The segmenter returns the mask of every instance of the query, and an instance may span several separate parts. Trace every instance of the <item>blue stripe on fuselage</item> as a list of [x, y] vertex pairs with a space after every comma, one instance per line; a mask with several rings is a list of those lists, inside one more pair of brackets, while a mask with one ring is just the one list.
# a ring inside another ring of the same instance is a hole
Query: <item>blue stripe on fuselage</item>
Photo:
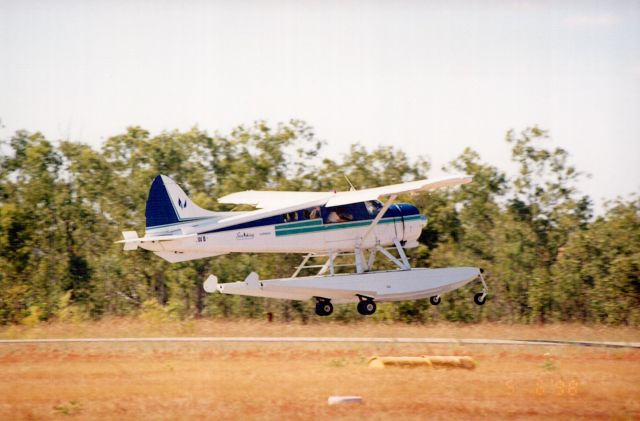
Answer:
[[[278, 230], [283, 229], [293, 228], [299, 225], [306, 225], [310, 223], [315, 220], [303, 220], [288, 222], [284, 222], [283, 214], [274, 216], [263, 218], [248, 222], [216, 229], [211, 229], [198, 234], [204, 234], [261, 227], [265, 226], [276, 225]], [[410, 216], [419, 214], [419, 210], [413, 205], [402, 203], [398, 203], [390, 207], [385, 213], [383, 218], [400, 217], [406, 218]], [[375, 217], [371, 216], [367, 218], [358, 219], [349, 222], [371, 221]], [[323, 215], [328, 211], [335, 208], [323, 207]], [[334, 224], [324, 224], [319, 218], [317, 224], [329, 226]], [[364, 208], [364, 204], [360, 203], [353, 205], [360, 205]]]
[[226, 231], [242, 229], [253, 228], [264, 226], [274, 225], [283, 223], [283, 219], [282, 215], [276, 215], [278, 216], [273, 216], [235, 225], [230, 226], [211, 230], [199, 233], [200, 234], [206, 234]]
[[[275, 226], [276, 232], [284, 233], [299, 229], [311, 229], [311, 231], [327, 229], [353, 228], [361, 226], [366, 226], [368, 222], [372, 222], [373, 218], [369, 219], [339, 223], [334, 223], [324, 224], [321, 219], [316, 220], [319, 222], [309, 224], [312, 220], [299, 221], [287, 223], [282, 222], [282, 216], [271, 216], [273, 217], [264, 218], [253, 221], [198, 233], [198, 235], [216, 233], [220, 232], [268, 226]], [[385, 217], [381, 219], [385, 222], [390, 222], [394, 218], [398, 218], [398, 215], [389, 215], [385, 212]], [[423, 215], [412, 215], [403, 217], [406, 220], [421, 219]]]

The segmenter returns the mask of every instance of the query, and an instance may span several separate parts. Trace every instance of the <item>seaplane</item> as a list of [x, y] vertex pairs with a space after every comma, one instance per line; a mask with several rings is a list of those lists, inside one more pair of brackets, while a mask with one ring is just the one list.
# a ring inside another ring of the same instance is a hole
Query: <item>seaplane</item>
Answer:
[[[335, 304], [355, 303], [361, 315], [375, 314], [377, 303], [429, 298], [432, 305], [441, 303], [441, 295], [461, 287], [475, 280], [480, 280], [483, 290], [474, 295], [474, 303], [484, 305], [488, 291], [482, 269], [474, 267], [412, 268], [404, 250], [418, 247], [418, 239], [428, 219], [414, 205], [397, 202], [397, 196], [468, 184], [473, 180], [468, 176], [453, 176], [434, 180], [426, 179], [379, 187], [339, 192], [267, 191], [241, 191], [218, 198], [220, 204], [251, 205], [254, 210], [246, 211], [216, 212], [204, 209], [195, 204], [171, 178], [161, 174], [152, 181], [145, 209], [146, 227], [144, 236], [139, 237], [136, 231], [123, 231], [124, 250], [145, 249], [172, 263], [182, 262], [234, 253], [286, 253], [303, 255], [301, 262], [288, 278], [261, 280], [254, 271], [243, 281], [220, 283], [215, 275], [210, 275], [202, 285], [206, 292], [292, 300], [315, 300], [317, 316], [331, 316]], [[373, 270], [378, 256], [387, 259], [387, 269]]]

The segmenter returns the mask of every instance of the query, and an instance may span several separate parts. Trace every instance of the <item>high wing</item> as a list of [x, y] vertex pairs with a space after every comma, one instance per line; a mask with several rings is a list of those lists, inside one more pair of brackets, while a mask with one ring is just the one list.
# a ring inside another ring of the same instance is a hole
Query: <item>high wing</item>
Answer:
[[250, 190], [230, 194], [218, 199], [218, 203], [231, 204], [242, 204], [251, 205], [263, 209], [268, 209], [294, 206], [300, 203], [305, 203], [323, 199], [327, 199], [335, 194], [334, 192], [311, 192], [289, 191], [258, 191]]
[[244, 191], [231, 194], [218, 199], [218, 203], [233, 204], [248, 204], [264, 209], [288, 208], [297, 204], [303, 204], [316, 201], [328, 207], [357, 203], [397, 194], [434, 190], [440, 188], [466, 184], [472, 181], [472, 176], [454, 176], [431, 180], [426, 179], [367, 189], [343, 192], [309, 192], [287, 191]]
[[367, 189], [337, 193], [328, 200], [325, 206], [330, 207], [373, 200], [383, 197], [405, 193], [413, 193], [423, 191], [428, 191], [446, 187], [450, 187], [470, 183], [473, 177], [467, 176], [456, 176], [431, 180], [426, 179]]

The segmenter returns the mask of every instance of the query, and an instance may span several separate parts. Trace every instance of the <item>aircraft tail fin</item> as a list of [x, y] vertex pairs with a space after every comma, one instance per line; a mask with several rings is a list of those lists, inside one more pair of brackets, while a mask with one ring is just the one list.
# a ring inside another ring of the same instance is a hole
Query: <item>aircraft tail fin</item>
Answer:
[[183, 189], [179, 186], [170, 178], [164, 175], [158, 175], [154, 180], [150, 188], [145, 211], [147, 229], [156, 228], [173, 225], [181, 222], [185, 222], [217, 216], [215, 212], [209, 211], [201, 208], [191, 201]]

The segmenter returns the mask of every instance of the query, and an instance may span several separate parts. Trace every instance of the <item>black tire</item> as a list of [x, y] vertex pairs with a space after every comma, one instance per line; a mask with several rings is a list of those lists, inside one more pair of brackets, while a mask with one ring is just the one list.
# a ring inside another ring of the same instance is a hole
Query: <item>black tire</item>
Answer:
[[374, 314], [377, 308], [377, 307], [376, 303], [372, 300], [362, 300], [358, 303], [357, 308], [358, 312], [362, 315], [370, 315]]
[[367, 315], [371, 315], [375, 313], [377, 309], [377, 307], [376, 303], [372, 300], [368, 301], [367, 301], [365, 306], [367, 310]]
[[482, 305], [486, 302], [486, 298], [487, 296], [483, 293], [478, 293], [474, 295], [474, 302], [478, 305]]
[[433, 296], [429, 299], [431, 304], [435, 306], [439, 305], [441, 302], [441, 297], [438, 295], [434, 296]]
[[332, 314], [333, 310], [333, 305], [328, 301], [322, 301], [317, 303], [316, 302], [316, 306], [315, 310], [317, 315], [320, 316], [328, 316]]
[[327, 301], [328, 302], [323, 303], [323, 305], [325, 316], [328, 316], [332, 314], [334, 309], [334, 308], [331, 302]]

